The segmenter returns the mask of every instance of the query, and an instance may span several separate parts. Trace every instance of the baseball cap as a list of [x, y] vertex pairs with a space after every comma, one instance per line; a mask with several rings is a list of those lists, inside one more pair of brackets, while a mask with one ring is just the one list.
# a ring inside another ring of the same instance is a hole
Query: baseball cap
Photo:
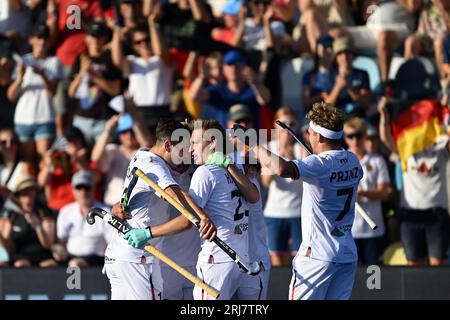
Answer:
[[237, 105], [233, 105], [229, 110], [229, 116], [230, 120], [237, 121], [237, 120], [246, 119], [251, 119], [251, 114], [249, 109], [246, 105], [242, 104], [235, 104]]
[[132, 129], [133, 125], [133, 120], [130, 114], [129, 113], [125, 113], [119, 117], [118, 125], [116, 130], [119, 134], [125, 131]]
[[342, 52], [355, 52], [355, 50], [353, 44], [353, 39], [349, 37], [342, 37], [335, 39], [333, 43], [333, 51], [335, 55], [337, 55]]
[[100, 22], [91, 22], [93, 23], [89, 24], [86, 30], [86, 33], [94, 37], [99, 37], [106, 36], [108, 33], [108, 29], [104, 23]]
[[81, 170], [74, 174], [72, 178], [72, 185], [73, 187], [82, 186], [86, 186], [93, 187], [94, 183], [93, 178], [93, 176], [91, 172], [87, 170]]
[[50, 34], [50, 30], [49, 29], [46, 25], [42, 24], [41, 24], [34, 27], [32, 32], [32, 36], [41, 38], [45, 38], [45, 39], [49, 38]]
[[225, 5], [222, 13], [231, 15], [236, 16], [240, 13], [239, 12], [241, 5], [242, 2], [239, 0], [228, 0]]
[[223, 60], [223, 63], [227, 65], [232, 65], [241, 66], [246, 64], [246, 57], [240, 51], [236, 50], [231, 50], [226, 53]]
[[14, 193], [17, 193], [31, 187], [35, 188], [37, 187], [37, 183], [35, 178], [31, 175], [27, 174], [22, 174], [18, 176], [18, 177], [15, 184]]

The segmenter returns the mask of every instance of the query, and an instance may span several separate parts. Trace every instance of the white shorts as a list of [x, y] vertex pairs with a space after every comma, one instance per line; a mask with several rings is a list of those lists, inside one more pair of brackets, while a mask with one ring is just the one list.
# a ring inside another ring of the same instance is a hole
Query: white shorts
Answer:
[[[162, 299], [167, 300], [193, 300], [193, 294], [194, 284], [172, 268], [163, 263], [158, 260], [153, 265], [152, 273], [154, 286], [162, 289]], [[183, 266], [183, 268], [192, 274], [196, 276], [196, 266]]]
[[236, 293], [232, 298], [232, 300], [266, 300], [267, 298], [268, 285], [270, 276], [270, 269], [265, 271], [261, 271], [258, 275], [252, 276], [253, 275], [244, 274], [241, 284]]
[[372, 51], [376, 53], [378, 38], [379, 33], [383, 31], [392, 31], [396, 32], [398, 41], [397, 44], [401, 45], [408, 36], [412, 33], [405, 24], [392, 24], [390, 25], [378, 25], [367, 27], [369, 26], [363, 26], [347, 27], [346, 30], [350, 32], [352, 36], [355, 48], [359, 50], [366, 51]]
[[293, 274], [289, 289], [289, 300], [346, 300], [350, 299], [356, 273], [357, 263], [342, 264], [322, 261], [303, 256], [295, 256], [293, 263]]
[[[197, 264], [197, 277], [203, 280], [207, 284], [220, 292], [219, 300], [230, 300], [238, 291], [242, 283], [245, 274], [240, 269], [234, 262], [217, 263], [199, 262]], [[214, 298], [210, 296], [199, 287], [195, 285], [193, 293], [195, 300], [214, 300]]]
[[111, 300], [161, 300], [161, 290], [154, 286], [152, 275], [152, 264], [134, 263], [125, 261], [121, 261], [105, 257], [105, 269], [111, 285]]

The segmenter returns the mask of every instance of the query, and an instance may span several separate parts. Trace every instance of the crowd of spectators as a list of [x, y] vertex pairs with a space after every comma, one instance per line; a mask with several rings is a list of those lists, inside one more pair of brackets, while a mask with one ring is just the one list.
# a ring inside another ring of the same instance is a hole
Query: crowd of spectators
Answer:
[[[358, 156], [365, 172], [358, 194], [358, 201], [380, 227], [375, 233], [356, 215], [353, 230], [362, 264], [383, 264], [383, 252], [391, 245], [401, 241], [407, 263], [441, 265], [446, 263], [450, 235], [448, 183], [449, 151], [448, 137], [413, 157], [409, 170], [400, 170], [398, 151], [392, 137], [388, 107], [393, 88], [399, 87], [391, 70], [393, 57], [402, 57], [404, 61], [429, 61], [438, 85], [422, 97], [438, 99], [447, 109], [450, 92], [450, 1], [445, 0], [94, 0], [2, 0], [0, 5], [0, 247], [8, 255], [0, 264], [13, 266], [98, 265], [112, 233], [101, 223], [91, 226], [83, 222], [89, 208], [95, 206], [107, 208], [119, 200], [128, 163], [137, 149], [152, 146], [157, 120], [164, 117], [179, 119], [216, 119], [227, 129], [238, 123], [247, 128], [275, 129], [274, 120], [281, 120], [307, 139], [307, 125], [302, 118], [314, 102], [325, 101], [345, 111], [349, 118], [345, 126], [345, 145]], [[301, 239], [301, 182], [263, 175], [266, 223], [273, 265], [287, 265], [299, 246]], [[299, 58], [313, 61], [314, 67], [306, 72], [298, 85], [299, 106], [283, 106], [283, 85], [281, 75], [285, 63]], [[286, 132], [279, 132], [267, 146], [285, 159], [299, 159], [308, 155]], [[367, 69], [354, 65], [358, 57], [370, 57], [379, 67], [379, 81], [374, 85]], [[420, 88], [428, 83], [410, 68], [409, 75]], [[408, 86], [399, 101], [407, 104]]]

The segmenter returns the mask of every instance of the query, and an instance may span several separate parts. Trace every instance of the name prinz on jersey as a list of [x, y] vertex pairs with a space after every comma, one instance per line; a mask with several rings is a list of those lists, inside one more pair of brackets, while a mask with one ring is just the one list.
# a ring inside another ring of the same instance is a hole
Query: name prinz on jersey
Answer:
[[358, 167], [354, 167], [353, 169], [349, 170], [337, 171], [333, 171], [330, 176], [330, 183], [335, 182], [342, 182], [357, 179], [359, 178], [359, 172]]

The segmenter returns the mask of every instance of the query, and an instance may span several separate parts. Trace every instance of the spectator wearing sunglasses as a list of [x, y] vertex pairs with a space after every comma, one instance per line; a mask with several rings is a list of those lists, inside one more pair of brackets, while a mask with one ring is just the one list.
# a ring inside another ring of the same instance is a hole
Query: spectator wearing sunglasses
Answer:
[[[98, 207], [103, 209], [109, 211], [108, 207], [94, 199], [94, 178], [91, 171], [83, 170], [76, 173], [72, 179], [72, 190], [74, 195], [75, 201], [63, 207], [60, 212], [57, 219], [57, 236], [59, 244], [67, 251], [68, 266], [78, 266], [82, 267], [95, 265], [99, 266], [103, 264], [105, 250], [112, 236], [113, 228], [103, 221], [97, 221], [93, 226], [86, 223], [87, 212], [93, 207]], [[64, 255], [58, 258], [63, 259]]]
[[379, 154], [367, 152], [367, 124], [362, 118], [354, 117], [347, 120], [344, 124], [344, 137], [349, 150], [357, 156], [364, 171], [364, 175], [359, 184], [357, 201], [370, 217], [378, 226], [377, 230], [372, 230], [360, 215], [355, 215], [352, 232], [357, 247], [359, 260], [362, 265], [378, 265], [384, 248], [383, 243], [383, 238], [385, 231], [381, 203], [389, 198], [392, 194], [393, 190], [390, 184], [390, 179], [388, 169], [384, 158]]
[[31, 164], [22, 160], [20, 153], [18, 135], [13, 131], [15, 130], [6, 128], [0, 130], [0, 153], [1, 157], [0, 168], [0, 209], [3, 202], [10, 194], [14, 189], [17, 179], [20, 175], [25, 173], [32, 174], [33, 170]]
[[172, 63], [156, 22], [157, 15], [156, 10], [148, 17], [147, 25], [143, 24], [130, 29], [127, 35], [134, 54], [124, 57], [121, 39], [122, 31], [119, 27], [115, 27], [112, 44], [112, 60], [115, 66], [121, 70], [125, 78], [128, 78], [129, 82], [128, 89], [144, 121], [152, 133], [156, 127], [158, 119], [170, 117], [169, 107], [172, 87], [173, 73]]
[[[277, 266], [288, 265], [300, 246], [301, 240], [301, 224], [302, 182], [288, 178], [284, 178], [272, 175], [261, 175], [263, 186], [268, 189], [268, 196], [264, 210], [265, 221], [268, 228], [268, 240], [272, 266]], [[286, 130], [278, 130], [278, 136], [268, 143], [268, 149], [272, 152], [282, 157], [287, 160], [301, 159], [306, 156], [303, 149]], [[298, 129], [295, 113], [291, 108], [283, 107], [278, 110], [275, 117], [276, 120], [280, 120], [287, 124], [295, 131]]]

